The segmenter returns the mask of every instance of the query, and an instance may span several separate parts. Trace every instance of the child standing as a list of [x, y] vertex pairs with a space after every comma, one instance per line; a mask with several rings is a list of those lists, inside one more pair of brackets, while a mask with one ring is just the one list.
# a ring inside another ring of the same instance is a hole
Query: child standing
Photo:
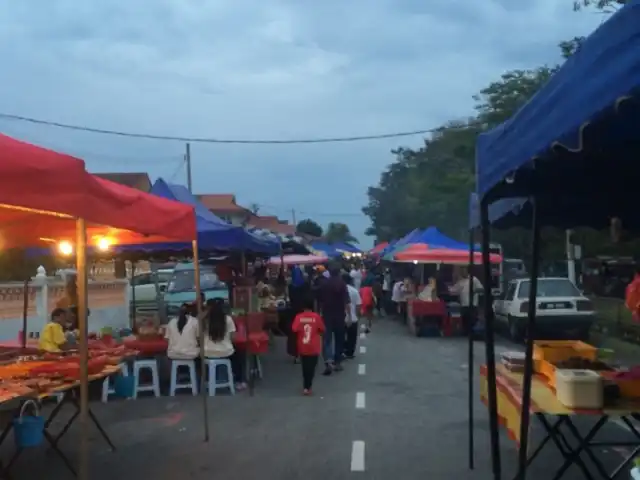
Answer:
[[325, 327], [324, 322], [321, 316], [313, 311], [310, 302], [306, 302], [304, 310], [295, 317], [292, 327], [292, 331], [297, 337], [297, 351], [302, 365], [303, 383], [303, 394], [307, 396], [311, 394], [312, 385], [319, 356], [322, 351], [322, 335], [325, 331]]

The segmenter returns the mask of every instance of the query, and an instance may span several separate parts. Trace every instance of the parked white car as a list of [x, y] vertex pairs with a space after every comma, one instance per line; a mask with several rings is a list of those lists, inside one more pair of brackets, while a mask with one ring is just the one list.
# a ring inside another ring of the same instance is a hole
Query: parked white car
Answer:
[[[137, 311], [152, 311], [157, 309], [157, 305], [156, 301], [157, 297], [155, 277], [156, 273], [152, 272], [146, 272], [144, 273], [136, 274], [132, 280], [129, 289], [129, 298], [133, 307], [134, 291], [135, 289], [135, 303]], [[164, 295], [167, 285], [173, 274], [173, 269], [161, 269], [157, 271], [158, 281], [158, 286], [160, 290], [161, 297]]]
[[[587, 339], [591, 327], [595, 318], [595, 314], [592, 302], [567, 278], [559, 277], [538, 278], [536, 305], [536, 328], [535, 337], [547, 339], [561, 337], [576, 339]], [[524, 337], [528, 316], [530, 284], [530, 279], [517, 279], [509, 282], [506, 292], [494, 302], [494, 310], [497, 323], [508, 328], [510, 337], [516, 341], [520, 341]]]

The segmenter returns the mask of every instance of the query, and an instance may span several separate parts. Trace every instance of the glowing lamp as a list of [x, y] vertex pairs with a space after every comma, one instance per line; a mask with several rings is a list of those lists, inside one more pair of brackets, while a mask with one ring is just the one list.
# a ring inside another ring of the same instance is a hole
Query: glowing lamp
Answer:
[[62, 255], [66, 256], [70, 256], [73, 252], [73, 246], [70, 242], [66, 241], [61, 241], [58, 245], [58, 250]]
[[98, 249], [101, 251], [108, 251], [111, 245], [111, 241], [107, 238], [103, 237], [98, 240], [97, 245]]

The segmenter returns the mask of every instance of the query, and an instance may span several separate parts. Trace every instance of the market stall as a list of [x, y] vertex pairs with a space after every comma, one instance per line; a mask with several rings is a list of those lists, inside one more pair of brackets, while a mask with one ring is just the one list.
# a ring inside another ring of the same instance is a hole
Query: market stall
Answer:
[[[627, 3], [589, 36], [542, 89], [513, 117], [495, 129], [479, 136], [477, 146], [477, 191], [480, 203], [479, 213], [484, 269], [490, 271], [489, 252], [490, 205], [501, 199], [518, 197], [511, 205], [521, 205], [516, 215], [509, 215], [514, 225], [526, 225], [532, 230], [531, 285], [529, 292], [528, 331], [520, 390], [514, 390], [519, 413], [519, 439], [518, 478], [524, 479], [531, 459], [528, 455], [528, 438], [531, 412], [539, 420], [552, 411], [538, 405], [537, 383], [534, 379], [534, 335], [536, 324], [540, 229], [544, 225], [568, 228], [579, 226], [634, 230], [640, 229], [640, 220], [634, 202], [629, 201], [629, 193], [635, 190], [640, 174], [636, 125], [640, 117], [640, 59], [636, 53], [640, 47], [640, 1], [634, 0]], [[501, 478], [498, 422], [502, 405], [498, 400], [498, 378], [502, 383], [504, 376], [495, 364], [493, 316], [491, 292], [487, 292], [488, 299], [484, 309], [486, 325], [486, 394], [489, 410], [494, 479]], [[552, 439], [551, 445], [555, 445], [566, 460], [553, 478], [560, 478], [569, 466], [575, 464], [582, 468], [580, 457], [582, 450], [588, 454], [600, 427], [611, 418], [606, 409], [601, 409], [604, 413], [586, 437], [572, 430], [566, 419], [557, 428], [565, 427], [579, 439], [579, 447], [565, 451]], [[596, 373], [593, 364], [579, 370], [588, 378], [594, 392], [601, 388], [592, 386], [606, 377]], [[622, 411], [623, 416], [640, 412], [640, 403], [624, 400], [624, 389], [617, 385], [622, 397], [616, 405], [626, 404], [630, 409]], [[612, 478], [633, 459], [631, 455], [613, 474], [600, 471], [604, 478]], [[573, 369], [556, 369], [564, 379], [564, 371]], [[562, 402], [556, 383], [556, 399]]]
[[80, 160], [0, 135], [0, 177], [2, 184], [0, 191], [0, 221], [3, 246], [40, 246], [60, 241], [73, 242], [76, 256], [78, 296], [79, 355], [77, 369], [78, 411], [83, 437], [80, 450], [79, 477], [83, 480], [88, 479], [88, 453], [87, 428], [90, 415], [88, 404], [89, 360], [87, 318], [87, 284], [86, 245], [108, 242], [116, 243], [124, 238], [145, 240], [146, 236], [167, 235], [182, 238], [195, 238], [195, 223], [192, 209], [173, 202], [162, 200], [132, 189], [101, 181], [86, 172], [84, 163]]

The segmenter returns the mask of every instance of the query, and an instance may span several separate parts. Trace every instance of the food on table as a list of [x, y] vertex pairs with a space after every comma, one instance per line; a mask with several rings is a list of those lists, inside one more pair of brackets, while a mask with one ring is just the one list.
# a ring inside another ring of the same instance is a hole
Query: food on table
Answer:
[[627, 370], [623, 370], [613, 373], [610, 377], [615, 379], [624, 380], [640, 380], [640, 366], [635, 366]]
[[558, 362], [555, 365], [556, 367], [561, 369], [582, 370], [605, 371], [611, 371], [612, 369], [610, 366], [603, 362], [598, 360], [591, 360], [586, 358], [580, 357], [572, 357], [566, 360]]

